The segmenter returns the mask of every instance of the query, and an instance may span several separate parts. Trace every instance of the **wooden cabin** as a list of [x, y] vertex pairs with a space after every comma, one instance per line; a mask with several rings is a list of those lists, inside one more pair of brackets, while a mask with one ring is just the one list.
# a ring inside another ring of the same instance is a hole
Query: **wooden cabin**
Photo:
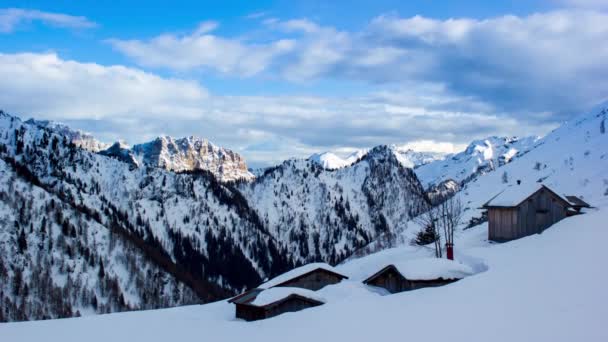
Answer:
[[272, 317], [284, 312], [297, 311], [310, 307], [320, 305], [308, 296], [303, 296], [301, 292], [296, 296], [285, 296], [284, 301], [262, 305], [253, 305], [259, 295], [265, 291], [278, 292], [280, 288], [296, 288], [292, 292], [301, 289], [305, 291], [316, 291], [321, 289], [326, 286], [339, 283], [347, 277], [337, 272], [329, 265], [322, 263], [312, 263], [292, 270], [268, 281], [229, 300], [229, 302], [236, 304], [236, 317], [251, 320]]
[[536, 183], [526, 186], [520, 184], [509, 187], [485, 203], [482, 208], [488, 209], [488, 234], [489, 240], [502, 242], [516, 239], [534, 234], [540, 233], [555, 223], [570, 215], [569, 211], [573, 206], [569, 200], [543, 184]]
[[452, 283], [474, 273], [469, 267], [452, 260], [436, 258], [428, 258], [424, 259], [418, 259], [386, 266], [362, 282], [368, 285], [386, 289], [389, 293], [395, 293], [414, 290], [422, 288], [442, 286]]
[[274, 288], [266, 290], [262, 290], [253, 296], [240, 296], [232, 300], [236, 307], [236, 317], [247, 321], [251, 321], [269, 318], [288, 312], [295, 312], [324, 304], [323, 300], [314, 295], [314, 292], [298, 288], [291, 288], [284, 287], [280, 288]]

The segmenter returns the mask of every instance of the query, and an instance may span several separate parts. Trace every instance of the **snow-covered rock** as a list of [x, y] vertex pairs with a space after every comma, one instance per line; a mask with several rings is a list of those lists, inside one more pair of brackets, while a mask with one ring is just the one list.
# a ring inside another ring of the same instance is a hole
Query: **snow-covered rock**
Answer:
[[81, 148], [94, 152], [98, 152], [109, 148], [111, 145], [100, 141], [94, 138], [92, 134], [78, 130], [73, 129], [64, 124], [47, 120], [40, 120], [30, 119], [25, 122], [41, 127], [50, 129], [60, 135], [67, 137], [70, 142]]

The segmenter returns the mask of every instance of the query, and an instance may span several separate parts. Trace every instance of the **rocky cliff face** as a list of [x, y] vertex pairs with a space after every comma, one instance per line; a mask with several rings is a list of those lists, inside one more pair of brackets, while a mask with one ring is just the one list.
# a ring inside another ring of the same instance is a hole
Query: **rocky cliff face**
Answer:
[[175, 139], [167, 136], [162, 136], [150, 142], [133, 146], [132, 151], [143, 164], [163, 168], [167, 170], [179, 172], [184, 171], [206, 170], [214, 174], [220, 181], [249, 180], [253, 179], [254, 175], [249, 172], [245, 161], [243, 157], [237, 153], [225, 148], [219, 147], [204, 139], [192, 136], [179, 139]]

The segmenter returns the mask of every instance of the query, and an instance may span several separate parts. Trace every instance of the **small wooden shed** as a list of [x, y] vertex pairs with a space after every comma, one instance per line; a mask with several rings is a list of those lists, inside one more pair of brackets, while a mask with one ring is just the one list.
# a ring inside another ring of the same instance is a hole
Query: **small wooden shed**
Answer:
[[311, 291], [299, 288], [278, 287], [265, 290], [261, 290], [256, 295], [240, 296], [232, 300], [236, 307], [236, 317], [247, 321], [251, 321], [269, 318], [288, 312], [295, 312], [324, 304], [324, 300], [317, 296]]
[[489, 240], [502, 242], [516, 239], [534, 234], [540, 233], [555, 223], [568, 216], [568, 211], [573, 205], [568, 199], [543, 184], [536, 183], [528, 185], [517, 184], [509, 187], [495, 196], [482, 206], [488, 210], [488, 234]]
[[405, 262], [391, 264], [386, 266], [371, 276], [363, 281], [365, 284], [383, 288], [391, 293], [395, 293], [429, 287], [435, 287], [450, 284], [467, 276], [473, 274], [473, 270], [469, 267], [458, 262], [446, 259], [434, 258], [426, 258], [424, 259], [417, 259]]

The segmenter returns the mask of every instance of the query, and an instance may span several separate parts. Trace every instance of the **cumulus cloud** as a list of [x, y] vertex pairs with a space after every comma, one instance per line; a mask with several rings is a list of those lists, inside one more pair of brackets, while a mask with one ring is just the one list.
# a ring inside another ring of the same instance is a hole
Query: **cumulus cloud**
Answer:
[[[263, 72], [295, 82], [310, 82], [327, 79], [354, 80], [376, 85], [432, 82], [443, 85], [452, 93], [480, 98], [503, 111], [543, 122], [547, 122], [547, 116], [534, 113], [552, 113], [552, 120], [567, 118], [570, 113], [590, 104], [605, 99], [608, 86], [608, 14], [595, 11], [570, 9], [522, 16], [501, 16], [482, 20], [467, 18], [442, 20], [418, 16], [404, 18], [392, 15], [385, 15], [374, 18], [360, 31], [345, 31], [329, 26], [324, 26], [307, 19], [282, 20], [275, 18], [264, 18], [262, 27], [283, 38], [256, 43], [213, 35], [207, 31], [180, 36], [164, 34], [147, 41], [112, 41], [115, 47], [145, 66], [161, 66], [180, 70], [202, 67], [210, 68], [244, 77], [257, 75]], [[592, 4], [593, 0], [575, 2]]]
[[86, 117], [91, 119], [124, 118], [131, 116], [158, 117], [177, 114], [181, 117], [191, 117], [198, 114], [194, 109], [207, 95], [207, 91], [196, 82], [174, 79], [162, 78], [153, 74], [121, 66], [104, 66], [92, 63], [82, 63], [60, 59], [55, 53], [41, 54], [25, 53], [21, 54], [0, 54], [0, 102], [5, 108], [16, 112], [57, 118], [70, 119]]
[[285, 39], [267, 43], [251, 44], [236, 38], [224, 38], [211, 33], [218, 27], [218, 22], [203, 22], [191, 33], [182, 35], [172, 34], [163, 34], [149, 40], [127, 40], [113, 39], [107, 40], [114, 48], [132, 58], [142, 66], [155, 67], [163, 67], [178, 70], [186, 70], [200, 68], [217, 70], [223, 73], [232, 74], [240, 76], [252, 76], [259, 73], [265, 69], [273, 59], [289, 51], [293, 45], [292, 41]]
[[[252, 165], [267, 165], [292, 157], [304, 157], [321, 150], [350, 150], [382, 144], [400, 144], [413, 141], [412, 146], [432, 150], [433, 144], [419, 141], [449, 142], [453, 144], [467, 144], [472, 138], [496, 134], [502, 135], [544, 133], [554, 125], [527, 126], [525, 121], [508, 116], [495, 110], [491, 105], [475, 99], [452, 94], [444, 87], [434, 84], [405, 85], [394, 89], [372, 92], [366, 95], [341, 97], [303, 96], [224, 96], [208, 93], [199, 82], [162, 77], [136, 69], [120, 66], [109, 66], [65, 60], [53, 53], [45, 54], [0, 54], [0, 102], [5, 110], [22, 116], [58, 120], [91, 132], [108, 143], [123, 137], [131, 143], [146, 141], [161, 134], [177, 136], [199, 135], [244, 154]], [[445, 145], [438, 144], [435, 148], [445, 149]]]
[[96, 26], [96, 24], [85, 17], [79, 16], [74, 16], [65, 14], [46, 12], [35, 10], [12, 8], [0, 9], [0, 33], [9, 33], [14, 31], [19, 25], [36, 21], [38, 21], [48, 25], [67, 28], [91, 28]]

